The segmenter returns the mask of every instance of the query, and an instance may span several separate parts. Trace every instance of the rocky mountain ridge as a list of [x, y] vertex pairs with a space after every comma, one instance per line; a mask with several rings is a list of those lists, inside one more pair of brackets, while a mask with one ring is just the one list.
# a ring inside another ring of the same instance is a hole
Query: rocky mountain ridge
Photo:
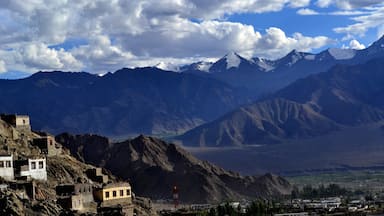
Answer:
[[113, 73], [107, 74], [101, 77], [87, 73], [41, 72], [20, 80], [0, 80], [0, 112], [7, 113], [29, 113], [34, 129], [46, 131], [55, 134], [64, 131], [82, 133], [86, 132], [121, 137], [142, 133], [151, 134], [175, 134], [192, 128], [205, 122], [210, 121], [248, 101], [246, 96], [240, 94], [237, 89], [213, 79], [205, 78], [190, 74], [180, 74], [152, 68], [142, 68], [138, 69], [122, 69]]
[[215, 121], [196, 128], [182, 135], [181, 139], [185, 145], [201, 146], [257, 144], [264, 144], [277, 143], [282, 139], [306, 138], [325, 134], [334, 131], [343, 126], [355, 126], [378, 122], [384, 119], [384, 107], [383, 100], [384, 90], [382, 86], [384, 79], [384, 69], [383, 58], [379, 58], [360, 65], [350, 66], [341, 65], [333, 67], [330, 71], [311, 76], [297, 81], [287, 87], [264, 99], [236, 110]]
[[[182, 72], [199, 74], [219, 80], [233, 86], [247, 88], [254, 97], [262, 96], [266, 94], [270, 94], [280, 89], [301, 78], [305, 78], [309, 75], [327, 71], [334, 66], [339, 64], [348, 65], [354, 65], [363, 63], [376, 58], [384, 57], [384, 36], [365, 49], [361, 50], [332, 48], [328, 49], [316, 54], [297, 51], [293, 50], [285, 56], [276, 60], [270, 60], [256, 57], [249, 59], [243, 57], [236, 53], [232, 54], [230, 53], [217, 61], [209, 64], [205, 63], [200, 63], [200, 65], [209, 65], [209, 67], [205, 67], [201, 70], [193, 64], [182, 67]], [[227, 61], [229, 55], [232, 62], [238, 62], [234, 67], [227, 67]]]
[[[110, 170], [119, 177], [129, 180], [139, 195], [147, 196], [157, 200], [161, 199], [164, 200], [171, 199], [173, 186], [175, 185], [179, 188], [180, 200], [184, 202], [197, 203], [212, 203], [230, 199], [238, 199], [245, 198], [250, 199], [259, 197], [266, 198], [290, 194], [291, 186], [287, 181], [280, 177], [269, 174], [262, 176], [242, 176], [237, 173], [227, 171], [206, 161], [199, 160], [178, 146], [152, 137], [140, 136], [134, 139], [116, 143], [111, 143], [106, 138], [94, 135], [79, 135], [61, 134], [55, 138], [69, 148], [73, 154], [78, 156], [80, 160], [84, 160], [90, 163], [98, 166], [102, 166]], [[97, 152], [104, 152], [102, 155]]]

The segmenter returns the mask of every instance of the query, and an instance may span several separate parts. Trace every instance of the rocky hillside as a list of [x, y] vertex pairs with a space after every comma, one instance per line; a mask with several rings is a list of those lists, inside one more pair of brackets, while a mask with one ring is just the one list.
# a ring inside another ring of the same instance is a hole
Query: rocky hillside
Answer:
[[[39, 148], [31, 144], [33, 139], [40, 137], [41, 132], [37, 133], [30, 131], [18, 129], [0, 120], [0, 154], [13, 154], [14, 160], [21, 159], [25, 159], [39, 157], [46, 157], [47, 164], [47, 181], [35, 181], [36, 185], [36, 200], [32, 200], [25, 197], [21, 190], [10, 188], [4, 191], [0, 191], [0, 215], [58, 215], [80, 215], [69, 212], [56, 203], [56, 193], [55, 189], [58, 184], [69, 184], [83, 182], [87, 182], [91, 183], [96, 187], [101, 185], [87, 178], [86, 170], [96, 167], [89, 164], [84, 163], [71, 156], [69, 151], [65, 149], [62, 153], [56, 156], [47, 157], [41, 153]], [[135, 204], [135, 209], [143, 215], [154, 215], [150, 210]], [[115, 182], [116, 178], [108, 171], [104, 169], [104, 173], [108, 174], [110, 182]], [[0, 184], [7, 184], [10, 182], [0, 179]], [[92, 210], [96, 212], [96, 203], [94, 203], [95, 208]]]
[[130, 181], [138, 195], [150, 197], [154, 199], [172, 199], [172, 186], [177, 185], [180, 191], [180, 199], [184, 202], [200, 203], [209, 202], [216, 202], [231, 199], [265, 197], [278, 196], [290, 193], [291, 186], [287, 181], [280, 177], [274, 175], [268, 174], [264, 176], [242, 176], [236, 173], [227, 171], [208, 162], [199, 160], [178, 146], [152, 137], [140, 136], [134, 139], [116, 143], [111, 143], [106, 139], [102, 137], [94, 135], [79, 135], [61, 134], [55, 138], [62, 143], [75, 155], [80, 159], [95, 165], [104, 167], [108, 169], [117, 176]]
[[251, 105], [243, 107], [233, 112], [228, 114], [217, 120], [192, 130], [181, 136], [181, 139], [184, 145], [193, 146], [224, 146], [237, 145], [268, 144], [277, 143], [284, 139], [301, 137], [302, 138], [322, 135], [334, 130], [337, 130], [338, 124], [314, 111], [311, 106], [280, 98], [275, 99], [261, 101]]
[[384, 119], [384, 88], [382, 84], [384, 80], [384, 59], [380, 58], [361, 65], [351, 66], [336, 66], [326, 73], [322, 73], [299, 80], [269, 97], [250, 105], [242, 107], [213, 122], [203, 125], [184, 134], [180, 138], [185, 145], [202, 146], [213, 146], [254, 144], [277, 143], [280, 139], [306, 138], [325, 134], [337, 130], [342, 126], [354, 126], [377, 122]]
[[239, 94], [237, 90], [228, 85], [213, 79], [205, 78], [190, 74], [183, 74], [165, 71], [155, 68], [140, 68], [136, 69], [122, 69], [113, 73], [109, 73], [101, 77], [85, 73], [47, 72], [41, 72], [20, 80], [0, 80], [0, 113], [28, 113], [31, 117], [33, 129], [46, 131], [56, 134], [64, 131], [76, 133], [94, 133], [112, 136], [124, 136], [142, 133], [150, 134], [169, 133], [178, 133], [192, 128], [205, 122], [210, 121], [235, 108], [246, 101], [246, 97]]

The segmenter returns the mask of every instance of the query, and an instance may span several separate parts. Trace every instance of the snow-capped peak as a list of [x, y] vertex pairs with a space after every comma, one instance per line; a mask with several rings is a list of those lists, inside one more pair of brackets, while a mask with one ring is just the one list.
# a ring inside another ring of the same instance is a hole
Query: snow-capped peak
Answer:
[[229, 52], [231, 53], [228, 53], [225, 57], [227, 67], [225, 68], [227, 69], [234, 68], [232, 67], [236, 68], [240, 65], [241, 61], [241, 60], [238, 54], [234, 52]]
[[332, 48], [328, 49], [329, 54], [335, 59], [337, 60], [341, 60], [352, 59], [356, 54], [356, 50], [352, 49], [345, 49], [335, 48]]
[[175, 65], [171, 63], [160, 62], [154, 66], [157, 68], [163, 70], [178, 72], [179, 72], [179, 66]]

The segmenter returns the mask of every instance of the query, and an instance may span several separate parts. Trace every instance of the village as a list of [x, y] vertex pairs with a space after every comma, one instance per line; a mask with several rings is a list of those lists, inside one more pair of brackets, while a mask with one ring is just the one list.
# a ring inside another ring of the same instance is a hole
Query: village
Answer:
[[[4, 195], [7, 190], [14, 190], [23, 198], [36, 202], [43, 201], [36, 183], [46, 183], [48, 179], [47, 168], [47, 162], [53, 157], [60, 157], [63, 153], [63, 149], [61, 145], [55, 141], [54, 137], [45, 133], [34, 132], [32, 133], [29, 116], [23, 115], [1, 115], [1, 120], [6, 123], [11, 132], [8, 137], [0, 137], [4, 143], [4, 148], [0, 150], [0, 197]], [[90, 213], [96, 213], [99, 215], [104, 215], [117, 214], [130, 216], [134, 215], [132, 199], [133, 195], [129, 182], [111, 182], [107, 175], [102, 172], [102, 168], [97, 167], [88, 169], [85, 174], [89, 180], [88, 182], [83, 179], [76, 179], [74, 184], [59, 184], [55, 186], [56, 196], [56, 203], [60, 205], [63, 209], [69, 212]], [[20, 145], [32, 145], [41, 151], [27, 157], [23, 156], [16, 148], [9, 147], [10, 139]], [[32, 139], [26, 134], [33, 134], [34, 138]]]
[[[348, 196], [300, 197], [283, 197], [278, 200], [250, 200], [230, 201], [219, 204], [184, 204], [178, 202], [178, 191], [176, 186], [173, 190], [173, 200], [159, 200], [152, 202], [148, 199], [136, 198], [129, 183], [112, 179], [99, 167], [89, 167], [83, 172], [87, 178], [73, 179], [73, 183], [63, 183], [59, 181], [54, 186], [54, 202], [68, 213], [75, 214], [85, 213], [89, 215], [140, 215], [134, 209], [134, 201], [144, 206], [148, 206], [161, 215], [253, 215], [257, 214], [283, 216], [308, 215], [371, 215], [384, 212], [384, 196], [378, 195], [368, 197], [363, 195], [357, 196]], [[65, 149], [60, 143], [56, 142], [53, 136], [43, 132], [32, 132], [29, 116], [23, 115], [1, 115], [2, 126], [8, 128], [8, 134], [0, 137], [0, 141], [4, 144], [0, 152], [0, 198], [6, 196], [8, 190], [16, 191], [18, 196], [36, 203], [43, 202], [47, 199], [39, 185], [49, 183], [48, 164], [51, 160], [63, 160], [67, 154]], [[31, 149], [31, 152], [27, 154], [19, 149]], [[32, 212], [26, 215], [37, 215]]]

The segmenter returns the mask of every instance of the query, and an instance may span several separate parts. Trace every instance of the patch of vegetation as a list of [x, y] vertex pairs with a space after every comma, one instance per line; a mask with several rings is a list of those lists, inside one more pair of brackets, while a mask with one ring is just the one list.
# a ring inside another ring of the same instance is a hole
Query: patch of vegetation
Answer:
[[322, 185], [328, 186], [326, 185], [336, 184], [349, 190], [357, 191], [356, 190], [371, 192], [379, 192], [384, 190], [384, 170], [361, 170], [357, 171], [349, 171], [335, 172], [315, 174], [305, 175], [299, 176], [287, 177], [291, 184], [295, 185], [299, 188], [303, 188], [307, 185], [311, 185], [314, 187], [319, 187]]

